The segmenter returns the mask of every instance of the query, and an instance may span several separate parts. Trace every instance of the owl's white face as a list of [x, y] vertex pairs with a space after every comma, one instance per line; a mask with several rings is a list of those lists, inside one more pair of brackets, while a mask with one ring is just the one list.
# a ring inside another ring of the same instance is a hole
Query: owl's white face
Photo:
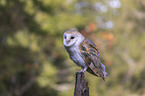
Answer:
[[68, 30], [70, 31], [66, 31], [63, 36], [63, 43], [65, 47], [75, 46], [79, 46], [80, 43], [83, 42], [84, 38], [84, 36], [77, 31], [73, 30]]

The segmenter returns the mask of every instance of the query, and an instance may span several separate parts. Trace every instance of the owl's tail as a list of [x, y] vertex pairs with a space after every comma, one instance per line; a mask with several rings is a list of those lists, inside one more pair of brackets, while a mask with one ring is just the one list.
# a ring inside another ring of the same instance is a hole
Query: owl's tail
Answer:
[[101, 77], [105, 82], [105, 78], [107, 78], [109, 76], [107, 72], [103, 71], [103, 75], [102, 73]]
[[109, 76], [107, 72], [105, 72], [105, 64], [104, 66], [101, 62], [101, 66], [103, 70], [102, 69], [103, 73], [103, 79], [108, 78], [106, 77], [110, 77]]
[[103, 74], [104, 78], [105, 78], [109, 77], [108, 73], [104, 71]]

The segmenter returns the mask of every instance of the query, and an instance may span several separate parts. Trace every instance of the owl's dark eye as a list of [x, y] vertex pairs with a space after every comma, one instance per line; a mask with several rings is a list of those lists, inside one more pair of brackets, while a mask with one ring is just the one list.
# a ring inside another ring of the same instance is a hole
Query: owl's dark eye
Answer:
[[76, 38], [72, 36], [71, 39], [72, 39]]
[[64, 38], [66, 39], [66, 35]]

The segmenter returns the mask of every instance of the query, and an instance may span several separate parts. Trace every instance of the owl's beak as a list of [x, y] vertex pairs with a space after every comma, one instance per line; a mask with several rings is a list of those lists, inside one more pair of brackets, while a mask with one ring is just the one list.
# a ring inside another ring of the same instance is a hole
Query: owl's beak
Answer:
[[69, 40], [68, 39], [67, 44], [69, 44], [71, 40]]

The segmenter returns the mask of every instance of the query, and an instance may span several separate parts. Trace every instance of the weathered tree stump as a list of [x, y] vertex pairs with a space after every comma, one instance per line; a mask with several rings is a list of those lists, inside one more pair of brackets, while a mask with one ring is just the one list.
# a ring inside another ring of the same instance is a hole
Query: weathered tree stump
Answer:
[[75, 88], [74, 92], [74, 96], [89, 96], [89, 91], [88, 82], [85, 81], [85, 73], [81, 72], [80, 72], [76, 74]]

